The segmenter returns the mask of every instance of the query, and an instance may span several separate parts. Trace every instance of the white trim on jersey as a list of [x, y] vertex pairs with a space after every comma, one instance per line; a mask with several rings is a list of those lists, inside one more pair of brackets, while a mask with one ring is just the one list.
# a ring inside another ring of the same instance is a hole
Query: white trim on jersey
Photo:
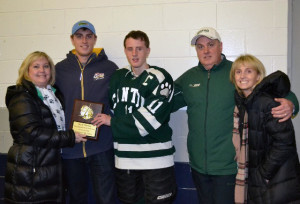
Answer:
[[165, 78], [164, 74], [160, 71], [156, 69], [152, 68], [150, 68], [145, 70], [149, 73], [150, 73], [154, 74], [157, 78], [159, 82], [160, 83], [165, 80]]
[[150, 113], [149, 112], [145, 107], [140, 107], [138, 110], [150, 124], [155, 130], [161, 126], [161, 123], [160, 122], [156, 120], [155, 116]]
[[155, 95], [157, 95], [157, 90], [158, 92], [159, 85], [153, 90], [152, 94]]
[[160, 143], [144, 144], [121, 144], [117, 142], [114, 142], [114, 149], [116, 149], [119, 151], [132, 151], [136, 152], [151, 151], [160, 150], [169, 149], [173, 147], [173, 145], [171, 141], [167, 141], [169, 142]]
[[152, 169], [156, 169], [165, 168], [169, 167], [174, 166], [174, 155], [170, 155], [161, 157], [143, 158], [125, 158], [119, 157], [115, 155], [115, 167], [119, 169], [130, 169], [135, 170]]
[[171, 93], [171, 97], [170, 95], [168, 102], [170, 102], [172, 100], [174, 93], [174, 87]]
[[133, 116], [132, 116], [135, 122], [135, 124], [141, 136], [145, 136], [149, 134], [139, 121]]

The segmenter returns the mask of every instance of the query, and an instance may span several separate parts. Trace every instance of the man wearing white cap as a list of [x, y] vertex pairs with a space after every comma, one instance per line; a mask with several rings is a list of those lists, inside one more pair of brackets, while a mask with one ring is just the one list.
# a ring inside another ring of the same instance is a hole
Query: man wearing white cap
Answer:
[[[96, 32], [94, 27], [89, 21], [78, 21], [73, 25], [70, 38], [72, 43], [75, 48], [68, 53], [66, 59], [56, 64], [56, 84], [63, 94], [65, 101], [65, 107], [66, 126], [70, 128], [70, 123], [74, 100], [78, 99], [101, 103], [104, 103], [104, 113], [110, 114], [108, 95], [108, 85], [112, 74], [116, 71], [117, 67], [112, 61], [108, 60], [103, 48], [94, 48], [97, 38]], [[64, 169], [70, 201], [71, 204], [81, 203], [88, 204], [89, 184], [91, 181], [93, 188], [93, 194], [97, 204], [115, 204], [114, 156], [112, 137], [112, 133], [111, 128], [104, 125], [99, 133], [97, 141], [88, 140], [87, 142], [76, 145], [72, 148], [63, 148], [62, 153]]]
[[[204, 27], [199, 30], [190, 43], [195, 47], [199, 61], [198, 66], [192, 68], [185, 72], [175, 81], [174, 110], [187, 106], [188, 122], [189, 129], [188, 138], [188, 148], [190, 164], [192, 171], [192, 175], [197, 191], [199, 203], [215, 203], [230, 204], [234, 203], [234, 196], [235, 178], [237, 171], [236, 161], [234, 160], [235, 154], [235, 150], [232, 141], [233, 119], [233, 113], [235, 104], [234, 99], [234, 85], [230, 82], [229, 77], [232, 62], [228, 60], [222, 52], [223, 47], [220, 35], [214, 28], [208, 27]], [[274, 111], [273, 116], [285, 120], [291, 117], [293, 110], [293, 103], [285, 99], [279, 99], [280, 105]], [[294, 95], [293, 101], [296, 106], [296, 114], [298, 111], [298, 101]]]

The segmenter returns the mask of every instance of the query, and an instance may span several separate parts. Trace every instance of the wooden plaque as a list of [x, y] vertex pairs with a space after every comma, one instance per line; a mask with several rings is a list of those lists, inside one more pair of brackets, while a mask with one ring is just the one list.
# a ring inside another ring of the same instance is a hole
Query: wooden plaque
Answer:
[[70, 128], [71, 128], [76, 132], [86, 135], [88, 140], [98, 140], [99, 130], [100, 132], [100, 127], [98, 128], [91, 123], [93, 119], [98, 113], [102, 113], [104, 109], [104, 104], [102, 103], [97, 103], [83, 100], [75, 99], [74, 102], [72, 114], [71, 119]]

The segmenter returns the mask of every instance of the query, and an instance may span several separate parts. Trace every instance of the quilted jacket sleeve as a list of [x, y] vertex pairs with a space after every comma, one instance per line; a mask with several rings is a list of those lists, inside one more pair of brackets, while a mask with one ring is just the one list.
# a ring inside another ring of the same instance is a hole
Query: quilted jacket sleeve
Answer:
[[269, 149], [262, 163], [259, 168], [259, 170], [264, 178], [270, 179], [276, 174], [278, 170], [288, 159], [293, 153], [296, 153], [295, 142], [295, 138], [293, 125], [291, 119], [284, 122], [279, 123], [277, 119], [272, 116], [270, 109], [278, 105], [274, 102], [270, 102], [267, 109], [270, 110], [266, 114], [265, 128], [265, 132], [267, 133], [271, 140]]
[[39, 99], [34, 97], [28, 92], [23, 92], [13, 96], [9, 101], [7, 105], [9, 112], [9, 117], [11, 133], [15, 142], [21, 144], [34, 145], [40, 147], [44, 147], [59, 148], [69, 146], [73, 146], [75, 143], [75, 136], [73, 130], [63, 131], [59, 131], [56, 129], [56, 125], [51, 113], [48, 107], [43, 104], [42, 101], [38, 102]]

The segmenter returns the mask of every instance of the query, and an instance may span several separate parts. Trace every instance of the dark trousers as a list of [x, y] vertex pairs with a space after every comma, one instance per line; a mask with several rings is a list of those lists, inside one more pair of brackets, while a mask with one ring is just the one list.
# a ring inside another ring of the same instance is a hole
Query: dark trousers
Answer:
[[174, 167], [173, 166], [167, 168], [147, 170], [128, 170], [116, 169], [117, 190], [119, 199], [124, 203], [129, 204], [133, 204], [142, 203], [143, 198], [146, 204], [171, 204], [175, 198], [177, 190]]
[[199, 173], [193, 169], [192, 170], [192, 175], [194, 183], [196, 187], [198, 199], [200, 204], [233, 204], [234, 202], [234, 194], [235, 182], [236, 174], [230, 175], [211, 175], [203, 174]]
[[115, 180], [114, 175], [115, 171], [114, 162], [114, 156], [113, 149], [94, 155], [85, 158], [73, 159], [63, 159], [64, 172], [64, 176], [66, 179], [67, 188], [70, 200], [69, 201], [70, 204], [88, 204], [88, 190], [89, 178], [91, 182], [93, 189], [93, 194], [95, 198], [97, 204], [115, 204]]

